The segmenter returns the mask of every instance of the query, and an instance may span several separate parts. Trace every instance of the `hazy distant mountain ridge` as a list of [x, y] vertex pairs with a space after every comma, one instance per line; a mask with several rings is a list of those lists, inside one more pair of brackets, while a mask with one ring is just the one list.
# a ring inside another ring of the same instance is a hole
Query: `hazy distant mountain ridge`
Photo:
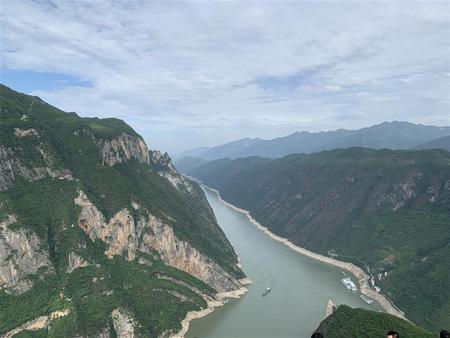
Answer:
[[444, 149], [450, 151], [450, 136], [444, 136], [421, 144], [413, 148], [416, 150], [431, 149]]
[[331, 131], [325, 131], [312, 133], [303, 131], [294, 133], [289, 135], [268, 140], [258, 139], [244, 139], [235, 141], [211, 148], [202, 152], [197, 152], [192, 156], [208, 160], [209, 161], [227, 157], [232, 159], [240, 157], [257, 156], [274, 158], [283, 156], [294, 153], [311, 153], [340, 148], [359, 147], [378, 149], [384, 148], [393, 149], [410, 149], [420, 144], [442, 137], [450, 135], [450, 127], [441, 127], [420, 125], [407, 122], [394, 121], [392, 122], [386, 122], [369, 127], [356, 130], [348, 130], [342, 129]]
[[[230, 157], [230, 154], [237, 154], [246, 153], [246, 149], [252, 149], [252, 147], [260, 142], [265, 141], [258, 138], [245, 138], [240, 140], [234, 141], [208, 149], [205, 151], [197, 154], [195, 157], [199, 157], [207, 160], [211, 160], [223, 158]], [[237, 155], [232, 157], [242, 157]]]
[[176, 159], [186, 157], [195, 157], [209, 149], [211, 148], [206, 146], [204, 147], [199, 147], [187, 150], [180, 153], [178, 153], [172, 156], [173, 159]]
[[189, 172], [195, 168], [208, 162], [207, 160], [195, 157], [188, 156], [184, 156], [174, 162], [174, 163], [176, 167], [180, 172], [185, 173]]

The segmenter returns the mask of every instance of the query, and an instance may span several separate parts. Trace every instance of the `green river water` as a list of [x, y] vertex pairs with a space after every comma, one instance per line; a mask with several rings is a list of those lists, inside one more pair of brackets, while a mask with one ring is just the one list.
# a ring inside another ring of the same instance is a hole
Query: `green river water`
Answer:
[[[216, 216], [218, 222], [240, 257], [244, 272], [254, 283], [248, 287], [250, 291], [241, 298], [233, 300], [205, 317], [192, 321], [186, 337], [309, 337], [324, 317], [328, 300], [332, 300], [337, 304], [346, 304], [353, 307], [376, 309], [376, 305], [367, 305], [359, 297], [359, 293], [347, 290], [342, 284], [343, 273], [340, 269], [314, 260], [295, 252], [284, 245], [271, 239], [248, 220], [245, 215], [224, 205], [213, 191], [205, 190], [206, 196]], [[273, 290], [265, 297], [261, 297], [267, 286]]]

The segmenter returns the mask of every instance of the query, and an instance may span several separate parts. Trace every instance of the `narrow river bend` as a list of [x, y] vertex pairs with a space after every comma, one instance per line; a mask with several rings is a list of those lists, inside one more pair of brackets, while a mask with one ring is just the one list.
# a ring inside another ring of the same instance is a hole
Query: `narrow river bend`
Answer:
[[[187, 337], [309, 337], [325, 315], [327, 302], [330, 298], [337, 304], [345, 304], [355, 307], [375, 309], [375, 305], [366, 305], [359, 297], [359, 293], [347, 290], [341, 283], [342, 270], [296, 253], [284, 245], [271, 239], [250, 222], [244, 214], [233, 210], [222, 203], [214, 192], [206, 190], [206, 196], [216, 216], [217, 221], [241, 258], [243, 269], [247, 275], [253, 282], [249, 287], [249, 292], [240, 299], [232, 300], [205, 317], [191, 322]], [[272, 291], [264, 298], [262, 294], [266, 287], [272, 287]]]

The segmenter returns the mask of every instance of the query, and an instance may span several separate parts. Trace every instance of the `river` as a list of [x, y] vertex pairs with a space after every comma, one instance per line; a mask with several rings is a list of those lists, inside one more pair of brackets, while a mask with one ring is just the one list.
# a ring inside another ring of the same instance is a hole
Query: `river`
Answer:
[[[376, 305], [367, 305], [359, 297], [359, 293], [347, 290], [341, 283], [343, 275], [340, 269], [314, 260], [293, 251], [283, 244], [271, 239], [248, 220], [245, 215], [226, 206], [221, 202], [215, 192], [205, 190], [206, 196], [216, 216], [218, 222], [240, 257], [243, 270], [253, 282], [249, 287], [249, 292], [241, 298], [233, 300], [206, 316], [191, 322], [187, 337], [310, 337], [314, 330], [325, 316], [327, 302], [331, 299], [337, 304], [346, 304], [353, 307], [376, 309]], [[271, 287], [272, 291], [263, 298], [262, 294], [266, 287]]]

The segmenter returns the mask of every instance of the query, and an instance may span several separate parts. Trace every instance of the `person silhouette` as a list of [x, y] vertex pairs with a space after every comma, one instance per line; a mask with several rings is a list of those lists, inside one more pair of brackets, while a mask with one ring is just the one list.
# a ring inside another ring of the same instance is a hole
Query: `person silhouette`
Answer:
[[321, 333], [317, 332], [314, 332], [311, 337], [312, 338], [324, 338], [324, 337]]
[[449, 332], [446, 330], [441, 330], [440, 333], [440, 338], [450, 338], [450, 332]]

